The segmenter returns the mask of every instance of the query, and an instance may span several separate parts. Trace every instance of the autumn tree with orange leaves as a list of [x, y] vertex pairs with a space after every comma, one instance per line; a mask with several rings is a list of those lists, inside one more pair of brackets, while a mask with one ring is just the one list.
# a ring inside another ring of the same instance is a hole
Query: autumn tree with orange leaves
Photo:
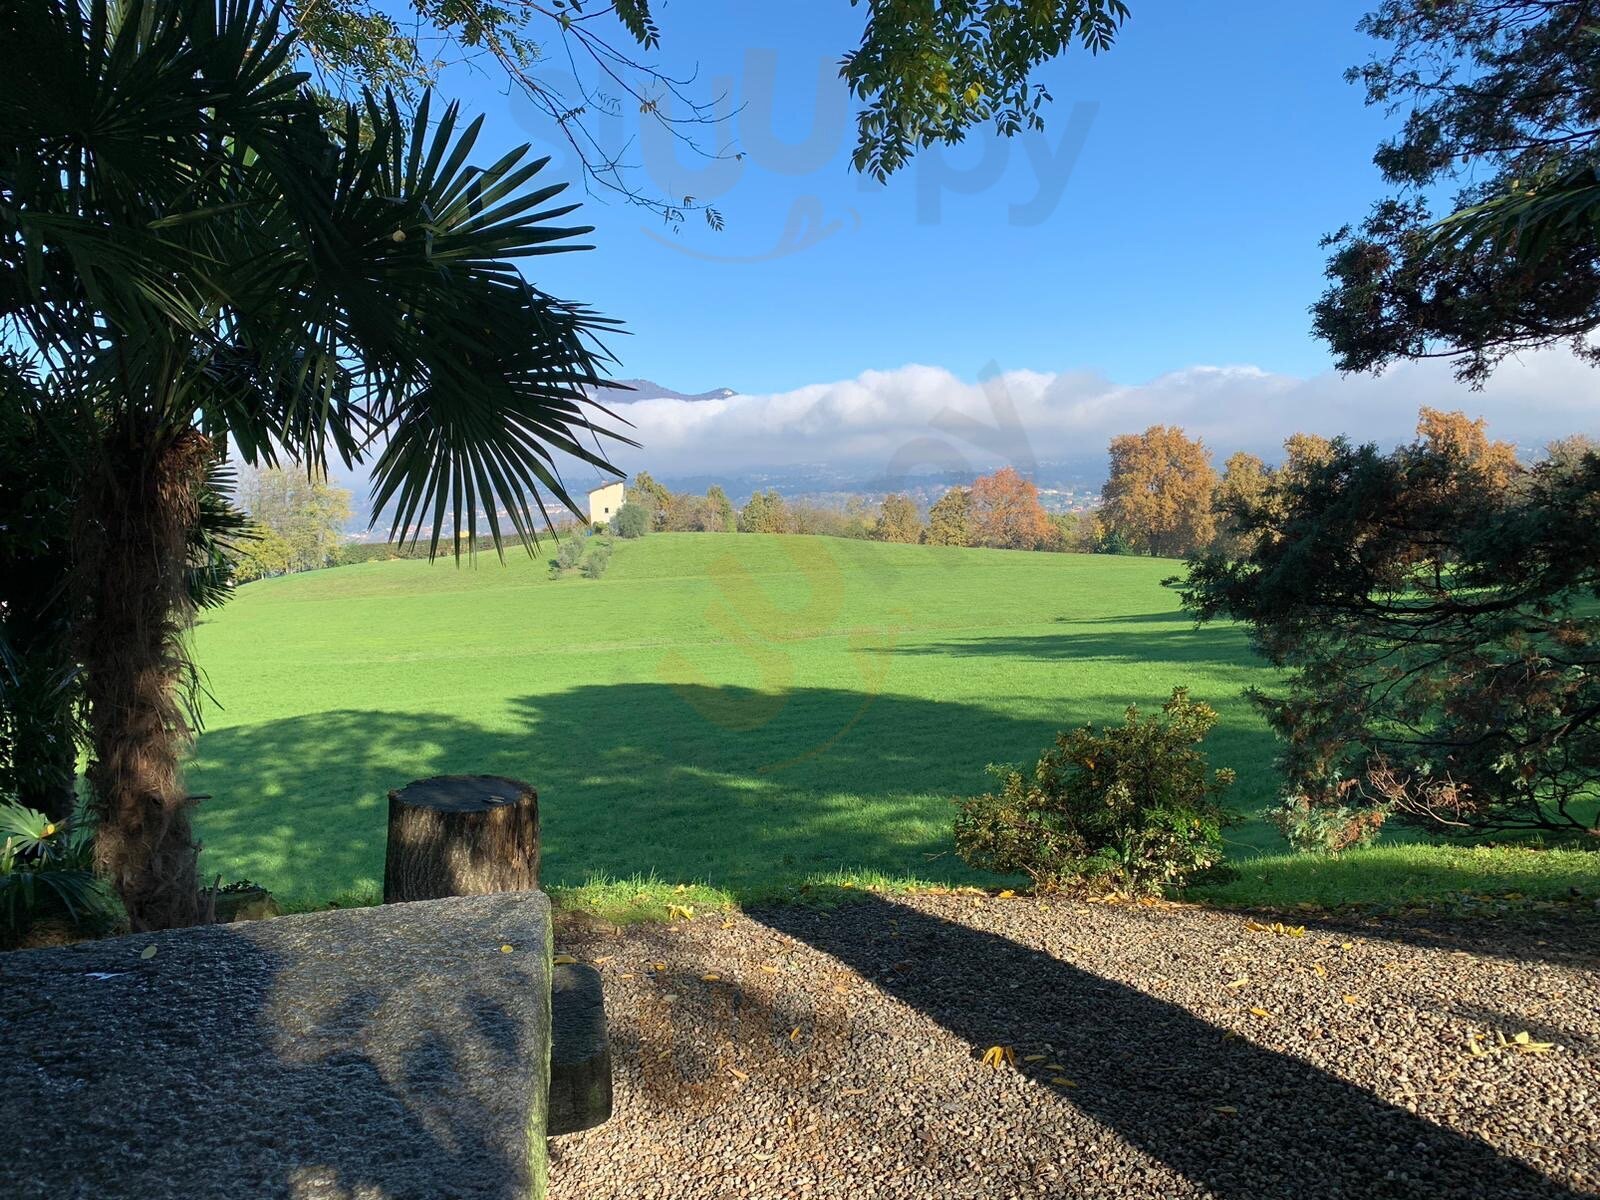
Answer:
[[1218, 479], [1203, 441], [1188, 438], [1180, 426], [1154, 425], [1141, 434], [1128, 434], [1114, 438], [1110, 445], [1110, 476], [1103, 488], [1101, 518], [1106, 529], [1137, 550], [1159, 557], [1180, 557], [1210, 544], [1217, 532], [1212, 502]]
[[1039, 502], [1037, 486], [1021, 476], [1014, 468], [1006, 467], [993, 474], [975, 479], [969, 493], [969, 513], [971, 545], [1012, 549], [1036, 549], [1050, 539], [1052, 531], [1047, 514]]

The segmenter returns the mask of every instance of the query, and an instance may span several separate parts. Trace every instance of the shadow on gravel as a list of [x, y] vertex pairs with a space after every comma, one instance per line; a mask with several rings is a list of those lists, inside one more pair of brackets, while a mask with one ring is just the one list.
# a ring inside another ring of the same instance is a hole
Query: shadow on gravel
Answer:
[[1522, 963], [1541, 962], [1577, 969], [1600, 970], [1600, 919], [1579, 909], [1537, 915], [1526, 913], [1503, 916], [1432, 919], [1428, 916], [1388, 916], [1373, 914], [1320, 916], [1300, 911], [1260, 910], [1261, 918], [1302, 924], [1309, 930], [1447, 952], [1463, 952]]
[[1069, 1094], [1040, 1090], [1040, 1104], [1071, 1105], [1218, 1197], [1240, 1200], [1285, 1196], [1334, 1199], [1572, 1198], [1578, 1194], [1477, 1140], [1439, 1127], [1301, 1060], [1232, 1037], [1187, 1010], [1001, 937], [873, 896], [828, 913], [792, 906], [751, 912], [754, 919], [831, 955], [968, 1043], [976, 1054], [995, 1044], [1034, 1049], [1049, 1044], [1078, 1087]]

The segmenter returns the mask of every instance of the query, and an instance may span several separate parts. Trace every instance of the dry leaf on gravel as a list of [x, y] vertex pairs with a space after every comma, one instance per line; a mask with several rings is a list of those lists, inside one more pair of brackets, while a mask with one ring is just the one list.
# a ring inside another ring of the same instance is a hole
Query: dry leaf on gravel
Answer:
[[1535, 1041], [1527, 1031], [1521, 1031], [1508, 1040], [1503, 1033], [1495, 1031], [1495, 1043], [1489, 1043], [1484, 1034], [1474, 1033], [1469, 1035], [1467, 1044], [1469, 1053], [1473, 1058], [1486, 1058], [1508, 1051], [1516, 1054], [1541, 1055], [1548, 1053], [1554, 1047], [1554, 1043]]
[[999, 1069], [1003, 1066], [1015, 1067], [1017, 1063], [1017, 1056], [1013, 1048], [1006, 1046], [994, 1045], [984, 1051], [981, 1060], [982, 1064], [993, 1069]]

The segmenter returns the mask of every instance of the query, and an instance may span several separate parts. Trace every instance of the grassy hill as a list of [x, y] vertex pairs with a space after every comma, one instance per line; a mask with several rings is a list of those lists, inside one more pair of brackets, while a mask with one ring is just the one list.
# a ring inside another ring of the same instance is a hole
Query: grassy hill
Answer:
[[1275, 797], [1272, 737], [1240, 692], [1269, 677], [1236, 628], [1192, 628], [1160, 582], [1177, 564], [1152, 560], [888, 545], [819, 538], [677, 534], [621, 544], [604, 579], [548, 578], [545, 561], [367, 564], [252, 584], [196, 631], [197, 655], [217, 702], [195, 751], [190, 787], [213, 797], [198, 810], [206, 872], [253, 879], [303, 904], [375, 892], [381, 879], [387, 790], [419, 777], [456, 771], [526, 778], [540, 789], [546, 883], [613, 896], [637, 893], [640, 880], [709, 885], [718, 895], [744, 899], [812, 880], [974, 881], [950, 851], [951, 798], [984, 788], [986, 763], [1031, 760], [1061, 726], [1117, 719], [1126, 703], [1156, 704], [1178, 683], [1222, 712], [1211, 758], [1241, 773], [1232, 801], [1249, 819], [1228, 834], [1240, 856], [1282, 846], [1258, 815]]

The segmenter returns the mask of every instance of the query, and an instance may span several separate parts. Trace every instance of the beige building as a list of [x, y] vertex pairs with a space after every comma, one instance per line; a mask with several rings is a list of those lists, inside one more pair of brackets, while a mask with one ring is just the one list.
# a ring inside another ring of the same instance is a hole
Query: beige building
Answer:
[[588, 495], [587, 517], [590, 524], [600, 524], [609, 522], [624, 503], [625, 497], [625, 485], [619, 480], [590, 491]]

